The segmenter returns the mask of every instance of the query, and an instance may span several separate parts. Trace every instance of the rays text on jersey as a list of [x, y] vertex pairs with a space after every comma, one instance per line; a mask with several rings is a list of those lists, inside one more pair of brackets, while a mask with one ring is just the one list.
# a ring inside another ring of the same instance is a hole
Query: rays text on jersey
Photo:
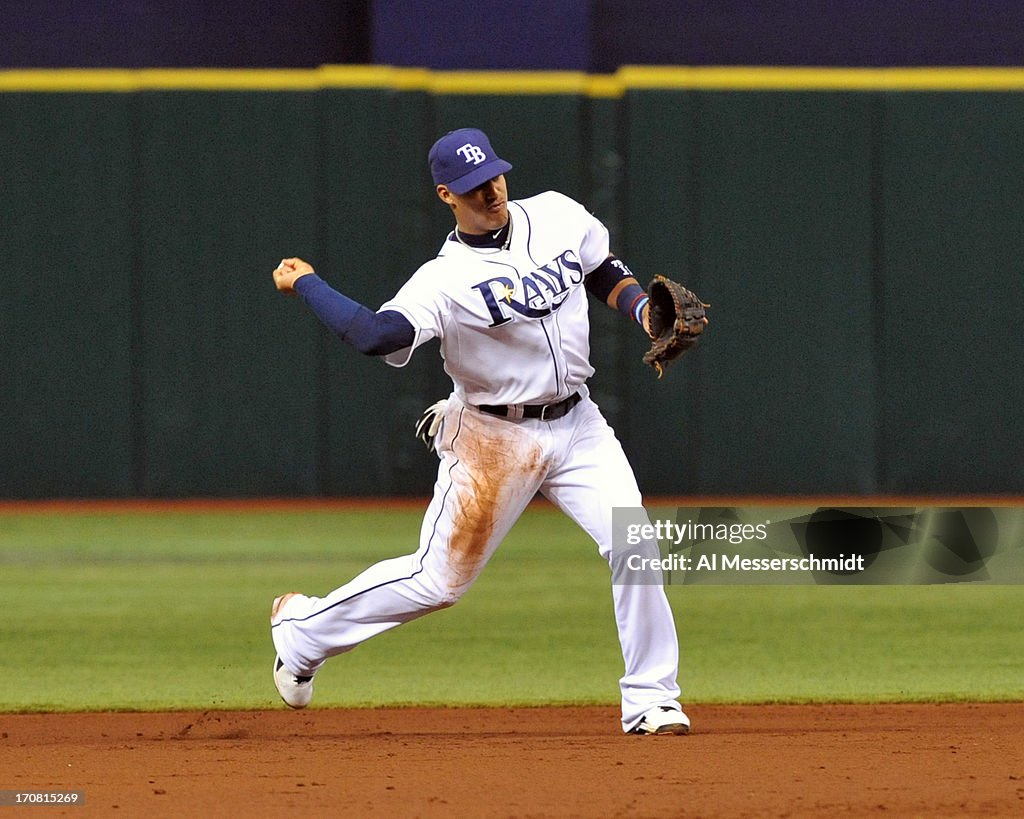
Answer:
[[585, 275], [579, 256], [572, 250], [565, 250], [549, 262], [526, 274], [519, 275], [519, 282], [508, 276], [495, 276], [472, 286], [481, 295], [492, 319], [491, 327], [496, 327], [513, 320], [516, 314], [529, 318], [544, 318], [559, 308], [571, 290], [583, 283]]

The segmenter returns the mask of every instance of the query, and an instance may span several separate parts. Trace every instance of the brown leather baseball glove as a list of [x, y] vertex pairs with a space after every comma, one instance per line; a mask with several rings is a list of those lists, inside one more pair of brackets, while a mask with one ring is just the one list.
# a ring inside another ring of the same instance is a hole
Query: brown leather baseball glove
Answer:
[[704, 303], [690, 290], [662, 275], [657, 275], [648, 286], [649, 307], [648, 320], [649, 333], [652, 338], [652, 347], [643, 355], [643, 362], [655, 368], [660, 379], [665, 367], [697, 343], [707, 324], [706, 310], [710, 305]]

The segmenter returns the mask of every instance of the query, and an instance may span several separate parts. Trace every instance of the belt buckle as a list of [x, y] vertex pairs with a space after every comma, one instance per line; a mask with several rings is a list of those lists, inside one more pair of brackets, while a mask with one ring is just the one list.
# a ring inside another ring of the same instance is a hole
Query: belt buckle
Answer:
[[547, 416], [548, 410], [550, 410], [557, 407], [561, 402], [557, 402], [552, 404], [543, 405], [541, 409], [540, 420], [544, 421], [548, 420]]

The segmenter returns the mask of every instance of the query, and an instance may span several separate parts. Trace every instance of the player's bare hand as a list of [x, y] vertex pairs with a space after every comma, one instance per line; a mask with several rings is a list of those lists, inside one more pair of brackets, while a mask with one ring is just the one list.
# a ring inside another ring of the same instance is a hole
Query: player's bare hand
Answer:
[[273, 272], [273, 276], [276, 287], [281, 292], [290, 294], [294, 292], [294, 283], [303, 276], [313, 274], [314, 270], [310, 264], [299, 258], [287, 258], [282, 260], [278, 266]]
[[650, 316], [650, 305], [649, 302], [643, 306], [641, 313], [641, 323], [643, 328], [647, 335], [653, 339], [655, 337], [652, 333], [649, 316]]

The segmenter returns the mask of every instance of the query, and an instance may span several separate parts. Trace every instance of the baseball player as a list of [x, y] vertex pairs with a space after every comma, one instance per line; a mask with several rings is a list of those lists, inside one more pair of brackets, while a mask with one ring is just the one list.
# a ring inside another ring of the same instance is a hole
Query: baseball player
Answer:
[[[467, 127], [445, 134], [432, 147], [427, 158], [438, 198], [451, 209], [456, 224], [436, 256], [422, 265], [391, 299], [374, 312], [331, 287], [301, 258], [287, 258], [272, 272], [278, 291], [296, 294], [340, 338], [358, 350], [402, 368], [422, 343], [438, 337], [445, 369], [453, 381], [452, 395], [429, 409], [417, 430], [441, 460], [415, 553], [380, 562], [322, 598], [289, 592], [273, 601], [274, 684], [287, 705], [300, 709], [311, 702], [314, 676], [325, 661], [386, 630], [455, 603], [473, 583], [502, 540], [538, 491], [571, 517], [593, 538], [602, 557], [612, 560], [612, 507], [641, 507], [641, 495], [623, 449], [588, 393], [587, 381], [594, 371], [589, 361], [588, 293], [647, 329], [648, 297], [626, 266], [609, 251], [609, 234], [604, 225], [577, 202], [553, 190], [522, 200], [509, 200], [505, 174], [513, 167], [497, 156], [483, 131]], [[691, 723], [679, 704], [677, 637], [672, 614], [662, 585], [612, 585], [614, 611], [625, 667], [620, 683], [623, 731], [641, 734], [687, 734]]]

